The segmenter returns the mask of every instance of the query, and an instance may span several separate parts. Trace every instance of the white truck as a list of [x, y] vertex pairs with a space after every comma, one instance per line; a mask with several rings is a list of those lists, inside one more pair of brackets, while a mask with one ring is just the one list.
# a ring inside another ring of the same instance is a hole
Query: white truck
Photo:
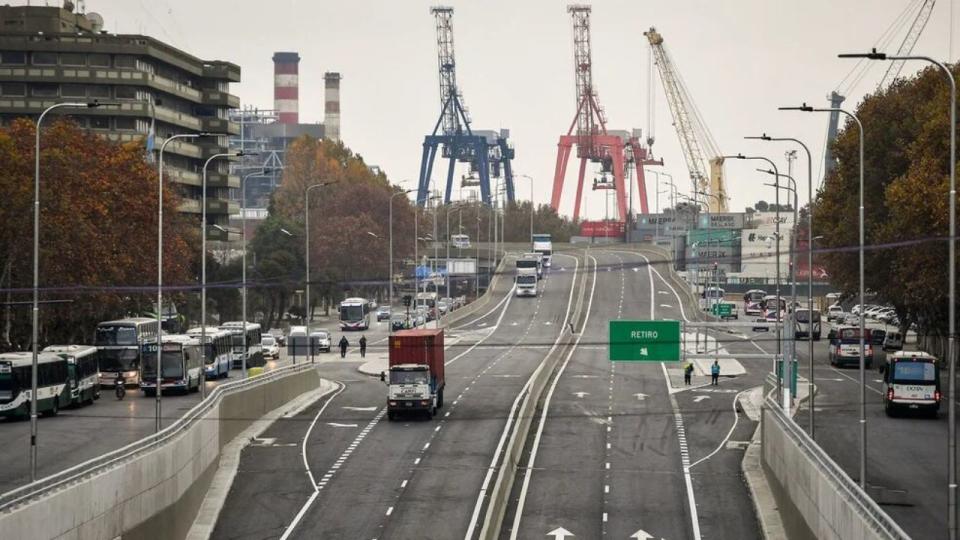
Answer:
[[541, 255], [542, 257], [543, 266], [547, 268], [551, 268], [552, 250], [552, 239], [550, 234], [537, 233], [532, 235], [533, 251]]
[[517, 266], [519, 269], [521, 266], [521, 261], [532, 261], [535, 265], [538, 279], [542, 279], [544, 274], [544, 262], [543, 257], [540, 253], [532, 252], [522, 254], [521, 258], [518, 259]]
[[526, 268], [518, 267], [517, 270], [515, 295], [518, 297], [529, 296], [536, 297], [538, 294], [538, 278], [535, 268]]

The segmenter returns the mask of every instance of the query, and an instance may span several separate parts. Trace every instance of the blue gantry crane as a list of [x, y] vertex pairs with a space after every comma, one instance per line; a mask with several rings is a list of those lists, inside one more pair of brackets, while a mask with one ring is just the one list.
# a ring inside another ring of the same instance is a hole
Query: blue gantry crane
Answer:
[[442, 157], [448, 159], [448, 166], [444, 198], [445, 204], [450, 202], [453, 189], [453, 182], [456, 163], [469, 163], [471, 176], [463, 179], [463, 186], [479, 185], [482, 202], [490, 205], [493, 195], [490, 182], [491, 177], [504, 179], [507, 201], [514, 202], [514, 187], [511, 162], [514, 156], [514, 149], [509, 143], [507, 131], [493, 132], [479, 132], [471, 129], [471, 122], [456, 81], [453, 32], [452, 21], [454, 8], [439, 6], [430, 8], [436, 20], [441, 111], [432, 133], [424, 139], [418, 187], [417, 203], [423, 207], [429, 196], [432, 171], [438, 148], [442, 147]]

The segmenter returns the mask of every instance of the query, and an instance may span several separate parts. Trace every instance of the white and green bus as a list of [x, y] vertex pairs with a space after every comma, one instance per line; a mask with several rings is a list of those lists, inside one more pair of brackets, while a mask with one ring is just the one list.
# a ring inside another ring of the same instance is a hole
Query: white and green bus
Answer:
[[[208, 326], [205, 330], [205, 341], [204, 370], [206, 379], [227, 378], [234, 358], [233, 343], [233, 334], [229, 331], [220, 328]], [[186, 334], [198, 340], [203, 337], [200, 326], [188, 330]]]
[[245, 344], [247, 359], [246, 364], [248, 368], [266, 366], [262, 351], [262, 333], [260, 324], [240, 321], [223, 322], [219, 328], [232, 333], [233, 353], [233, 368], [240, 369], [242, 365], [243, 352]]
[[[199, 390], [202, 365], [202, 354], [199, 340], [187, 335], [168, 335], [162, 337], [161, 370], [161, 391], [177, 390], [183, 393], [193, 392]], [[148, 396], [155, 396], [157, 387], [157, 343], [148, 343], [143, 346], [143, 352], [139, 376], [141, 390]]]
[[98, 362], [98, 350], [96, 346], [82, 345], [69, 345], [65, 346], [47, 346], [44, 351], [58, 354], [67, 359], [68, 377], [70, 388], [71, 405], [76, 406], [91, 404], [100, 397], [100, 386]]
[[[21, 417], [30, 415], [30, 407], [32, 380], [32, 353], [27, 351], [0, 354], [0, 417]], [[61, 407], [69, 406], [71, 402], [69, 382], [69, 372], [67, 359], [57, 353], [39, 352], [38, 356], [37, 375], [37, 412], [51, 416], [57, 415]]]

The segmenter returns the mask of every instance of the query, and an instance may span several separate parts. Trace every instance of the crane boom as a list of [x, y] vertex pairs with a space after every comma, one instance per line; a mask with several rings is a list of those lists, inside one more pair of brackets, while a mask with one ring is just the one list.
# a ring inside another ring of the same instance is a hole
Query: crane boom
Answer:
[[723, 212], [727, 210], [727, 199], [722, 170], [722, 161], [706, 126], [698, 115], [693, 101], [684, 85], [681, 77], [663, 44], [663, 36], [653, 28], [643, 34], [648, 38], [654, 58], [654, 62], [657, 66], [684, 155], [693, 186], [695, 192], [704, 192], [716, 195], [709, 203], [712, 212]]
[[[920, 36], [931, 16], [935, 0], [926, 0], [920, 8], [915, 19], [907, 33], [896, 54], [898, 56], [909, 55], [912, 51]], [[891, 62], [883, 77], [878, 85], [878, 89], [882, 89], [894, 81], [899, 75], [904, 65], [905, 61], [901, 60], [897, 60]]]

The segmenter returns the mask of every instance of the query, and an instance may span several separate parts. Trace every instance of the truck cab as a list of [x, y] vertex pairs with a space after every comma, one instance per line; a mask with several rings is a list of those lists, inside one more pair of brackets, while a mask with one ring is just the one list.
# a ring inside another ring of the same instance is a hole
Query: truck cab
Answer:
[[538, 293], [537, 283], [538, 281], [537, 275], [535, 270], [528, 268], [517, 268], [516, 285], [515, 296], [520, 297], [529, 296], [536, 297]]
[[388, 416], [391, 421], [399, 412], [425, 412], [432, 418], [437, 406], [435, 402], [436, 390], [435, 392], [436, 381], [426, 364], [399, 364], [390, 367], [387, 376], [383, 377], [388, 386]]

